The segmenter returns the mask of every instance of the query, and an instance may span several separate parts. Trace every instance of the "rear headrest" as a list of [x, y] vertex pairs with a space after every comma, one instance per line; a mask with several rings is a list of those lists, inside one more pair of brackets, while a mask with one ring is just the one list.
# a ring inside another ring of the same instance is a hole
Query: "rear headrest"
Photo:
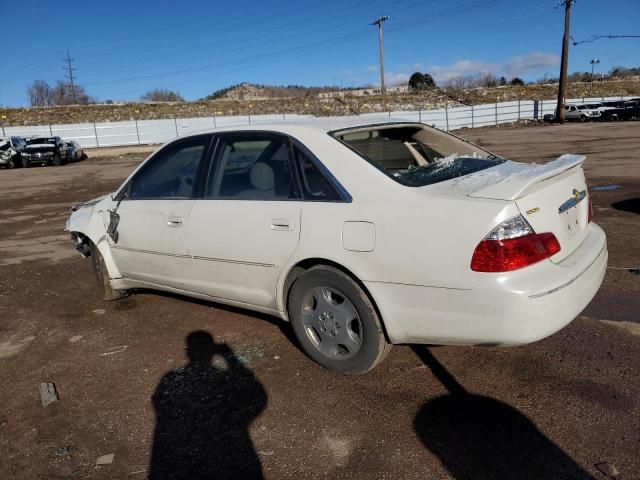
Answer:
[[274, 173], [272, 168], [267, 164], [262, 162], [258, 162], [251, 167], [250, 174], [250, 180], [254, 189], [266, 191], [270, 190], [274, 190], [275, 186]]

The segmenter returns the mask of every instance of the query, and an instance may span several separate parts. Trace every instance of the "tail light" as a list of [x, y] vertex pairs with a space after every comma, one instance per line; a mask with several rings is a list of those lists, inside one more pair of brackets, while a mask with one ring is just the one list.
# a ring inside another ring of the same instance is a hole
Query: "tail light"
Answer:
[[474, 251], [471, 262], [471, 270], [479, 272], [504, 272], [516, 270], [533, 264], [548, 258], [559, 252], [561, 248], [557, 239], [553, 233], [545, 233], [537, 234], [529, 224], [522, 216], [518, 215], [502, 223], [492, 230], [477, 246]]

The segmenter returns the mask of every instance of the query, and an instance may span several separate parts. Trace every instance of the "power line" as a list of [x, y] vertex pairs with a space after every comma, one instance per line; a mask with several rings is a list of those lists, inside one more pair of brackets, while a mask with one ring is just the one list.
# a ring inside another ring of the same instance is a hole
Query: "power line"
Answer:
[[75, 60], [70, 57], [70, 53], [68, 49], [67, 53], [67, 57], [62, 60], [66, 62], [66, 66], [62, 68], [68, 72], [65, 75], [66, 78], [69, 79], [72, 96], [74, 104], [77, 104], [73, 72], [78, 69], [72, 67], [72, 62]]
[[582, 41], [575, 41], [572, 36], [571, 39], [574, 46], [585, 43], [591, 43], [599, 39], [606, 38], [610, 39], [625, 38], [640, 38], [640, 35], [593, 35]]
[[[250, 60], [268, 58], [292, 53], [296, 54], [319, 50], [318, 46], [352, 39], [369, 35], [369, 30], [362, 30], [287, 48], [227, 61], [213, 63], [168, 71], [140, 75], [124, 78], [92, 82], [87, 82], [86, 85], [110, 84], [138, 80], [202, 71], [246, 62]], [[466, 13], [477, 8], [483, 8], [490, 4], [498, 3], [505, 0], [476, 0], [452, 7], [434, 11], [426, 18], [402, 22], [387, 32], [402, 30]]]

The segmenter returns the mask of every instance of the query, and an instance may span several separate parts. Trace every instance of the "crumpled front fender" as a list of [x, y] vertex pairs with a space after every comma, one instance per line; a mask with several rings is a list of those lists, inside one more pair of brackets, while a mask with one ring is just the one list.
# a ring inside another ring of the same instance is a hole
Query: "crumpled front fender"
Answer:
[[108, 210], [115, 207], [115, 202], [113, 202], [110, 196], [105, 196], [94, 201], [90, 201], [75, 207], [66, 223], [65, 230], [72, 233], [79, 234], [92, 242], [97, 247], [104, 259], [109, 275], [110, 279], [121, 278], [121, 274], [114, 261], [106, 234], [105, 217], [108, 217]]

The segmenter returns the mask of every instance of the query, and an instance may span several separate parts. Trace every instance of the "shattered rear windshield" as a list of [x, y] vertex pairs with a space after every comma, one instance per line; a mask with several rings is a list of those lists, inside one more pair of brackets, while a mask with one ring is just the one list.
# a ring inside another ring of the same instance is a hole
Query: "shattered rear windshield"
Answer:
[[421, 187], [449, 180], [490, 168], [506, 161], [475, 145], [455, 136], [434, 128], [421, 124], [386, 124], [367, 127], [360, 127], [356, 130], [335, 131], [329, 134], [346, 145], [397, 182], [410, 187]]
[[463, 157], [449, 158], [424, 166], [409, 167], [408, 169], [394, 172], [392, 176], [401, 183], [408, 186], [417, 187], [425, 186], [449, 180], [469, 174], [481, 171], [505, 162], [506, 160], [496, 157], [484, 159], [471, 157]]

